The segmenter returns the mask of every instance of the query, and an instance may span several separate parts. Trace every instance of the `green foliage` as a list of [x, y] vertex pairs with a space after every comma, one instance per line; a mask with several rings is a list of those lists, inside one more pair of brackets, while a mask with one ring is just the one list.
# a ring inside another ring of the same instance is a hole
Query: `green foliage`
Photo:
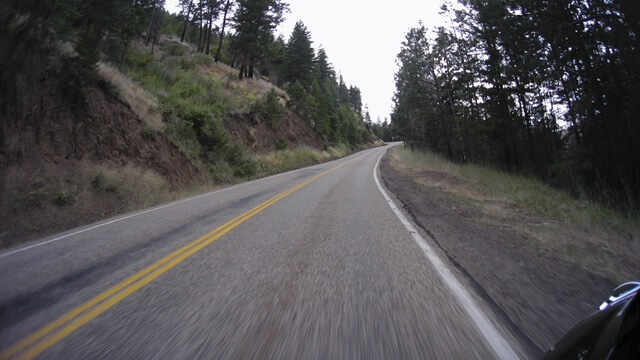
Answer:
[[[192, 69], [194, 61], [189, 62], [192, 68], [186, 68], [182, 62], [166, 58], [160, 62], [153, 60], [147, 64], [145, 56], [132, 50], [126, 59], [132, 59], [127, 64], [129, 74], [148, 91], [160, 99], [159, 109], [163, 116], [165, 123], [164, 132], [187, 156], [204, 165], [213, 181], [227, 182], [235, 178], [250, 178], [256, 175], [257, 164], [240, 146], [230, 141], [222, 122], [223, 118], [230, 112], [232, 102], [226, 93], [221, 80], [204, 76], [199, 71]], [[277, 94], [272, 90], [260, 104], [260, 115], [276, 124], [284, 115], [284, 111], [278, 101]], [[211, 59], [204, 55], [198, 55], [193, 58]]]
[[155, 138], [157, 131], [154, 129], [148, 126], [144, 126], [141, 131], [141, 137], [146, 141], [153, 141]]
[[280, 138], [278, 139], [277, 140], [275, 146], [276, 150], [284, 150], [288, 149], [289, 145], [286, 139]]
[[637, 25], [639, 10], [623, 1], [600, 2], [569, 0], [563, 6], [520, 0], [508, 1], [463, 1], [457, 10], [443, 8], [451, 20], [450, 28], [436, 28], [432, 37], [422, 25], [409, 30], [398, 56], [400, 68], [396, 75], [395, 105], [391, 119], [395, 130], [413, 147], [428, 148], [454, 161], [486, 163], [510, 172], [532, 175], [563, 188], [590, 194], [592, 198], [629, 213], [635, 212], [640, 202], [640, 144], [637, 140], [640, 133], [640, 122], [635, 121], [640, 97], [640, 48], [634, 45], [640, 31]]
[[278, 0], [239, 0], [232, 21], [235, 29], [234, 48], [241, 56], [240, 67], [240, 80], [245, 76], [253, 77], [253, 68], [261, 54], [265, 53], [267, 47], [273, 36], [272, 34], [275, 28], [284, 20], [283, 15], [288, 9], [288, 4]]
[[191, 61], [192, 65], [203, 65], [210, 66], [213, 64], [213, 60], [210, 56], [203, 54], [196, 54], [198, 55], [194, 55]]
[[295, 26], [287, 44], [285, 53], [283, 77], [285, 82], [291, 82], [298, 81], [307, 89], [311, 86], [313, 78], [314, 56], [314, 52], [310, 35], [306, 27], [302, 21], [298, 21]]
[[304, 108], [304, 102], [307, 96], [307, 92], [306, 91], [300, 82], [296, 80], [294, 83], [287, 88], [287, 92], [289, 95], [294, 106], [295, 106], [303, 112], [302, 108]]
[[173, 56], [181, 56], [185, 55], [186, 51], [186, 47], [178, 42], [171, 40], [160, 43], [162, 47], [162, 48], [168, 55]]
[[251, 108], [251, 113], [258, 116], [269, 124], [273, 126], [281, 124], [284, 119], [285, 112], [283, 108], [280, 104], [278, 100], [278, 96], [274, 89], [271, 89], [267, 94], [263, 100], [259, 100], [254, 103]]

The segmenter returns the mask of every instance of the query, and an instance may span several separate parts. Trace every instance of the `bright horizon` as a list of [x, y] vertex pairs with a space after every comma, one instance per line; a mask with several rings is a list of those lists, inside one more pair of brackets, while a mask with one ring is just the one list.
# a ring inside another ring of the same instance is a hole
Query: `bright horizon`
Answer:
[[[371, 2], [354, 0], [350, 1], [330, 0], [321, 1], [289, 0], [290, 13], [285, 14], [285, 20], [275, 32], [288, 39], [296, 22], [302, 20], [311, 34], [315, 52], [321, 45], [325, 50], [336, 71], [342, 74], [347, 85], [357, 86], [362, 91], [363, 109], [367, 104], [372, 120], [388, 118], [392, 110], [392, 98], [395, 90], [394, 75], [398, 69], [396, 58], [405, 35], [409, 28], [418, 26], [421, 20], [426, 27], [432, 28], [445, 24], [439, 13], [442, 0], [431, 0], [418, 2], [411, 0], [397, 0], [390, 6], [372, 6]], [[167, 0], [166, 7], [169, 12], [178, 12], [178, 0]]]

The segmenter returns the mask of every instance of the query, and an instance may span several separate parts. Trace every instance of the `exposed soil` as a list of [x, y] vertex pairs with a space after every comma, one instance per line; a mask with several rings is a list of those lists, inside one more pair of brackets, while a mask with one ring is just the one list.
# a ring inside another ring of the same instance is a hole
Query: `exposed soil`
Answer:
[[88, 89], [81, 101], [70, 94], [61, 94], [62, 80], [50, 73], [22, 99], [11, 112], [3, 114], [0, 124], [4, 136], [0, 149], [0, 247], [100, 219], [127, 210], [128, 204], [112, 194], [89, 196], [93, 203], [90, 208], [72, 206], [74, 200], [87, 191], [92, 174], [87, 173], [99, 168], [111, 168], [120, 169], [126, 166], [136, 176], [158, 183], [165, 182], [171, 190], [181, 189], [203, 179], [202, 174], [180, 150], [160, 133], [149, 129], [128, 105], [109, 92], [108, 87]]
[[300, 146], [307, 146], [322, 150], [324, 142], [314, 131], [310, 124], [305, 120], [292, 111], [287, 110], [284, 118], [280, 124], [271, 125], [265, 121], [263, 121], [256, 116], [248, 114], [233, 114], [225, 119], [224, 125], [230, 136], [236, 141], [254, 153], [261, 154], [277, 150], [276, 147], [279, 142], [285, 141], [287, 146], [293, 148]]
[[[502, 318], [533, 357], [538, 357], [565, 334], [572, 327], [594, 311], [616, 284], [609, 279], [585, 270], [577, 265], [560, 259], [552, 253], [537, 246], [516, 230], [512, 224], [484, 221], [482, 212], [470, 205], [466, 205], [438, 190], [438, 186], [431, 185], [445, 182], [452, 187], [467, 180], [445, 173], [412, 168], [398, 161], [391, 150], [381, 161], [381, 173], [384, 184], [399, 199], [418, 225], [424, 229], [447, 255], [452, 263], [465, 275], [498, 316]], [[538, 221], [536, 217], [515, 208], [507, 210], [511, 212], [508, 221], [523, 222]]]

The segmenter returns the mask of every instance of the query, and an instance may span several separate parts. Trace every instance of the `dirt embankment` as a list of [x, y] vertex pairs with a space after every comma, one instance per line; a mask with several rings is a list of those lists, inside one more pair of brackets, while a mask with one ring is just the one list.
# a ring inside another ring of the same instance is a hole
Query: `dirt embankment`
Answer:
[[202, 174], [186, 156], [160, 133], [148, 127], [107, 85], [87, 90], [81, 100], [60, 90], [66, 88], [57, 75], [49, 74], [27, 93], [11, 112], [2, 114], [0, 124], [3, 136], [0, 147], [0, 247], [117, 214], [137, 206], [147, 206], [164, 199], [165, 194], [190, 185], [202, 179]]
[[[381, 174], [386, 187], [395, 194], [414, 218], [415, 222], [425, 230], [492, 308], [497, 316], [501, 317], [532, 355], [538, 357], [579, 321], [595, 311], [611, 289], [616, 285], [613, 281], [588, 271], [572, 263], [562, 260], [553, 253], [537, 246], [515, 229], [519, 225], [484, 221], [486, 215], [478, 208], [460, 201], [438, 190], [437, 184], [445, 183], [453, 187], [464, 184], [466, 180], [446, 173], [411, 167], [398, 160], [391, 151], [382, 159]], [[512, 207], [511, 221], [524, 222], [537, 221], [536, 217]]]
[[226, 129], [231, 137], [236, 141], [252, 152], [258, 154], [262, 154], [273, 151], [278, 150], [278, 146], [286, 146], [291, 148], [295, 148], [299, 146], [306, 146], [317, 149], [322, 150], [325, 142], [317, 135], [308, 122], [287, 108], [286, 114], [281, 124], [271, 125], [264, 121], [260, 121], [256, 116], [249, 114], [232, 114], [224, 120], [224, 124]]
[[264, 99], [270, 90], [274, 90], [278, 96], [278, 100], [284, 109], [283, 119], [274, 124], [262, 119], [258, 115], [247, 112], [233, 112], [227, 115], [224, 120], [224, 126], [231, 138], [253, 154], [263, 154], [277, 150], [285, 146], [289, 148], [308, 147], [323, 150], [326, 144], [325, 140], [315, 132], [310, 121], [300, 116], [291, 106], [289, 97], [283, 90], [260, 78], [238, 81], [238, 70], [221, 63], [214, 63], [209, 66], [201, 65], [197, 68], [206, 76], [218, 77], [225, 85], [230, 97], [243, 98], [249, 94], [257, 99]]

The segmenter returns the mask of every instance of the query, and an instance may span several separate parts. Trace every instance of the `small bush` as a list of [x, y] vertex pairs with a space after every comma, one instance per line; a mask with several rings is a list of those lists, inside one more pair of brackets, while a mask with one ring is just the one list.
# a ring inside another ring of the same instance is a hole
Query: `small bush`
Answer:
[[350, 153], [350, 149], [345, 144], [340, 144], [337, 148], [329, 147], [327, 151], [320, 151], [307, 147], [302, 147], [294, 149], [288, 149], [276, 151], [268, 154], [256, 156], [256, 159], [261, 175], [265, 175], [287, 171], [319, 163], [325, 161], [345, 156]]
[[215, 182], [231, 182], [234, 176], [233, 172], [233, 168], [224, 160], [220, 160], [208, 166], [208, 173], [210, 178]]
[[154, 141], [157, 131], [152, 128], [148, 126], [144, 126], [141, 131], [141, 137], [146, 141]]
[[151, 64], [155, 60], [153, 54], [142, 51], [135, 49], [130, 49], [127, 53], [126, 60], [128, 64], [133, 66], [140, 67], [145, 67]]
[[62, 188], [54, 194], [51, 200], [55, 205], [62, 206], [68, 204], [71, 200], [72, 196], [70, 190], [66, 188]]
[[274, 89], [271, 89], [263, 100], [259, 100], [254, 103], [251, 108], [250, 112], [258, 116], [272, 126], [280, 124], [283, 121], [285, 113], [283, 108], [280, 104], [278, 100], [278, 96]]
[[276, 142], [275, 146], [276, 150], [284, 150], [288, 148], [288, 143], [285, 139], [279, 138]]
[[43, 187], [38, 188], [38, 189], [28, 192], [23, 199], [28, 207], [42, 207], [48, 195], [47, 190]]
[[213, 60], [210, 56], [203, 54], [198, 54], [192, 57], [191, 63], [195, 66], [196, 65], [201, 65], [212, 66], [213, 62]]
[[117, 191], [117, 184], [111, 181], [109, 181], [103, 172], [99, 171], [91, 180], [90, 183], [93, 189], [101, 191], [112, 192]]
[[186, 52], [186, 47], [179, 43], [174, 41], [169, 41], [162, 44], [162, 46], [163, 50], [168, 54], [172, 56], [183, 56]]

